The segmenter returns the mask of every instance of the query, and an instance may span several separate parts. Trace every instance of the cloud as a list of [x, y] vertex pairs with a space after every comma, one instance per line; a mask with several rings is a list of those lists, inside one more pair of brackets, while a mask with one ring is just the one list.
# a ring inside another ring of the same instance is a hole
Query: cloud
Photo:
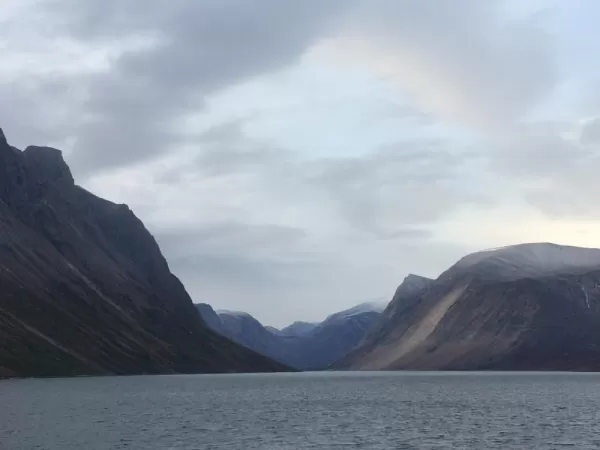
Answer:
[[593, 117], [593, 118], [586, 120], [582, 125], [580, 133], [580, 141], [582, 145], [591, 146], [597, 146], [600, 142], [600, 117]]
[[473, 193], [464, 182], [466, 174], [481, 167], [481, 162], [477, 156], [458, 149], [451, 151], [449, 142], [414, 140], [401, 141], [362, 156], [339, 158], [322, 158], [303, 160], [287, 150], [278, 148], [266, 142], [253, 140], [243, 132], [244, 122], [237, 120], [208, 130], [199, 140], [201, 149], [195, 158], [196, 166], [190, 169], [207, 177], [227, 179], [233, 184], [242, 180], [272, 199], [276, 200], [283, 211], [291, 197], [298, 206], [323, 205], [322, 209], [344, 221], [361, 232], [372, 233], [378, 237], [426, 234], [413, 229], [430, 223], [467, 203], [492, 202], [485, 192]]
[[[530, 175], [536, 178], [537, 182], [523, 183], [522, 190], [525, 198], [533, 206], [538, 208], [552, 218], [561, 218], [591, 220], [600, 219], [600, 213], [596, 205], [597, 201], [597, 194], [600, 190], [600, 181], [598, 174], [600, 167], [600, 148], [597, 147], [590, 151], [588, 140], [583, 147], [572, 141], [565, 141], [565, 149], [566, 155], [554, 163], [554, 171], [541, 174], [533, 168]], [[539, 160], [544, 162], [544, 158], [552, 158], [552, 154], [542, 154]]]
[[595, 206], [596, 200], [595, 194], [600, 188], [597, 174], [600, 169], [600, 142], [596, 140], [596, 118], [591, 119], [545, 123], [528, 123], [493, 143], [490, 149], [488, 170], [503, 177], [512, 190], [519, 193], [524, 201], [553, 220], [591, 220], [600, 218]]
[[319, 49], [324, 58], [340, 59], [340, 55], [355, 64], [368, 66], [408, 92], [424, 110], [434, 113], [443, 120], [488, 130], [506, 127], [522, 120], [553, 90], [557, 77], [550, 38], [533, 16], [516, 16], [508, 11], [507, 2], [490, 2], [471, 0], [417, 2], [413, 1], [374, 0], [362, 3], [358, 12], [348, 21], [344, 37], [334, 38]]
[[[0, 108], [0, 123], [10, 139], [18, 145], [26, 142], [21, 139], [15, 139], [15, 137], [28, 136], [27, 144], [59, 145], [64, 142], [64, 133], [66, 124], [60, 111], [54, 110], [51, 106], [61, 98], [68, 95], [65, 84], [57, 80], [46, 80], [21, 80], [23, 83], [20, 89], [14, 89], [10, 84], [0, 83], [0, 97], [2, 101]], [[31, 120], [36, 121], [36, 133], [31, 133]]]
[[249, 289], [260, 290], [287, 287], [298, 282], [298, 277], [293, 275], [309, 266], [318, 265], [318, 261], [314, 261], [298, 251], [307, 235], [304, 230], [292, 227], [272, 224], [261, 225], [239, 222], [233, 220], [201, 224], [189, 229], [167, 230], [158, 234], [157, 239], [165, 252], [170, 255], [170, 262], [174, 267], [187, 266], [183, 273], [194, 270], [194, 277], [203, 280], [212, 279], [212, 283], [231, 283], [234, 279], [239, 285]]
[[318, 172], [311, 178], [311, 183], [324, 188], [346, 219], [357, 228], [380, 237], [397, 236], [403, 227], [423, 226], [451, 213], [466, 203], [480, 204], [485, 200], [489, 202], [494, 201], [484, 192], [474, 193], [464, 182], [464, 175], [471, 170], [477, 170], [478, 164], [477, 158], [444, 149], [438, 142], [408, 141], [384, 148], [366, 157], [330, 160], [321, 162]]
[[47, 5], [47, 12], [61, 30], [67, 30], [68, 34], [62, 37], [100, 47], [113, 46], [120, 41], [131, 43], [109, 59], [109, 69], [77, 80], [87, 86], [88, 98], [76, 105], [73, 119], [79, 123], [74, 133], [73, 151], [70, 160], [78, 173], [86, 173], [143, 161], [169, 151], [181, 143], [179, 125], [187, 115], [202, 110], [205, 97], [216, 91], [260, 74], [276, 70], [295, 61], [313, 41], [324, 33], [325, 26], [345, 2], [334, 0], [326, 4], [313, 0], [289, 3], [271, 0], [256, 3], [239, 0], [210, 0], [198, 2], [180, 0], [151, 2], [141, 7], [137, 0], [85, 1], [54, 0]]
[[[142, 6], [135, 0], [85, 1], [51, 0], [31, 1], [7, 22], [14, 24], [26, 17], [40, 26], [29, 32], [14, 26], [12, 39], [27, 43], [28, 51], [47, 64], [33, 67], [12, 51], [8, 60], [20, 59], [19, 68], [29, 72], [27, 85], [13, 78], [11, 89], [30, 98], [47, 84], [47, 70], [77, 89], [77, 95], [36, 97], [49, 108], [67, 111], [59, 123], [44, 114], [39, 126], [30, 125], [30, 136], [48, 129], [61, 129], [74, 172], [82, 175], [150, 160], [187, 143], [180, 127], [187, 117], [203, 110], [207, 96], [262, 74], [273, 72], [295, 63], [308, 51], [313, 53], [328, 40], [347, 45], [355, 63], [384, 72], [416, 98], [424, 111], [437, 113], [445, 120], [501, 127], [527, 114], [554, 85], [555, 73], [545, 34], [532, 20], [512, 18], [499, 3], [464, 0], [457, 2], [428, 2], [376, 0], [282, 2], [270, 0], [254, 3], [241, 0], [157, 1]], [[41, 116], [29, 104], [22, 104], [23, 116]], [[349, 51], [335, 47], [326, 57], [334, 59]], [[0, 118], [11, 116], [9, 111], [0, 111]], [[19, 128], [16, 138], [20, 141], [23, 132]], [[73, 56], [81, 62], [73, 68]], [[43, 56], [51, 52], [52, 59]]]
[[[511, 194], [516, 193], [531, 206], [553, 218], [597, 218], [593, 195], [600, 188], [595, 175], [600, 167], [599, 159], [600, 121], [595, 117], [579, 122], [576, 111], [569, 113], [576, 119], [566, 119], [554, 91], [569, 85], [561, 77], [566, 71], [558, 65], [561, 61], [556, 37], [548, 30], [551, 20], [544, 20], [556, 12], [547, 4], [537, 8], [526, 3], [519, 9], [511, 2], [484, 2], [473, 0], [462, 0], [455, 2], [422, 2], [377, 0], [362, 5], [363, 12], [347, 22], [345, 33], [321, 44], [310, 56], [321, 61], [328, 59], [357, 67], [366, 65], [411, 97], [416, 104], [443, 123], [459, 126], [473, 135], [484, 165], [478, 169], [491, 178], [500, 177]], [[383, 198], [380, 192], [375, 197], [363, 200], [372, 208]], [[420, 217], [419, 210], [408, 212], [409, 217]], [[358, 208], [355, 215], [361, 218], [365, 209]], [[570, 85], [570, 95], [577, 93], [576, 87]], [[443, 205], [438, 205], [435, 211], [443, 211]], [[551, 118], [542, 123], [539, 117]], [[577, 99], [570, 99], [571, 104], [577, 104]]]

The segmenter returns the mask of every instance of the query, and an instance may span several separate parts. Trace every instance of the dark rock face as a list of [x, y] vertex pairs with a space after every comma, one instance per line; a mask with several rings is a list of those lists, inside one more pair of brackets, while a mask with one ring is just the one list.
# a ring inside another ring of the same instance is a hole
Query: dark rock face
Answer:
[[103, 200], [75, 185], [69, 169], [58, 150], [39, 147], [28, 147], [23, 153], [9, 146], [0, 132], [0, 376], [61, 376], [87, 374], [122, 374], [145, 373], [258, 371], [285, 370], [281, 365], [235, 344], [208, 329], [199, 318], [189, 297], [180, 281], [172, 274], [154, 239], [128, 207]]
[[[311, 324], [309, 331], [304, 326], [296, 327], [296, 332], [292, 333], [289, 326], [281, 331], [271, 331], [249, 314], [234, 312], [221, 312], [217, 315], [207, 304], [196, 305], [205, 322], [210, 325], [212, 329], [247, 347], [285, 364], [301, 370], [320, 370], [326, 368], [329, 364], [345, 355], [357, 345], [371, 326], [380, 317], [380, 310], [371, 306], [361, 305], [355, 308], [332, 315], [320, 324]], [[213, 319], [215, 315], [220, 318], [220, 323], [215, 324]], [[286, 333], [281, 332], [288, 329]]]
[[552, 244], [527, 244], [467, 256], [434, 281], [414, 292], [399, 292], [384, 313], [376, 328], [366, 336], [360, 346], [333, 366], [339, 369], [390, 370], [416, 369], [423, 370], [600, 370], [600, 250], [556, 246]]

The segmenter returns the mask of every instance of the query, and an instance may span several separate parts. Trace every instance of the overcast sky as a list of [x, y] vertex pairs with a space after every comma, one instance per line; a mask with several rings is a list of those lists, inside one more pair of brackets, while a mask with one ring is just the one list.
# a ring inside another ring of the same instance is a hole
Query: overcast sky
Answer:
[[280, 326], [295, 320], [319, 320], [330, 313], [366, 301], [388, 299], [408, 272], [434, 277], [468, 251], [522, 242], [541, 241], [600, 247], [600, 146], [600, 3], [595, 0], [544, 1], [420, 0], [1, 0], [0, 8], [0, 124], [12, 145], [44, 144], [62, 148], [79, 184], [105, 198], [130, 205], [156, 237], [174, 273], [180, 277], [196, 302], [207, 302], [219, 309], [246, 310], [267, 324]]

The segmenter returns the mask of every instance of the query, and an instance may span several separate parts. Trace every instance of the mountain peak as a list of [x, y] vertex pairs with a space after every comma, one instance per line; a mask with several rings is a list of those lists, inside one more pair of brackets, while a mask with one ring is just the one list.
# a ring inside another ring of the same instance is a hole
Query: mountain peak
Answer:
[[406, 276], [401, 284], [397, 288], [395, 297], [407, 295], [413, 295], [417, 293], [434, 281], [422, 276], [416, 275], [411, 273]]
[[75, 183], [70, 170], [64, 159], [61, 151], [50, 147], [28, 146], [23, 153], [23, 156], [27, 167], [34, 177], [37, 182], [46, 184], [58, 182], [65, 182], [71, 185]]

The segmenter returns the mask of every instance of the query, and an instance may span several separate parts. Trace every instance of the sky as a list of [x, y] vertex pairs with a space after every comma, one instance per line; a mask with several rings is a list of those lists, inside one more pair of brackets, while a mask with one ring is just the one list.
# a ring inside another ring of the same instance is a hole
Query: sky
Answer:
[[194, 301], [210, 303], [217, 309], [248, 311], [267, 325], [283, 326], [296, 320], [321, 321], [326, 315], [366, 301], [387, 301], [408, 273], [435, 277], [468, 252], [535, 240], [600, 248], [600, 176], [600, 32], [597, 27], [600, 5], [596, 0], [429, 0], [301, 0], [0, 0], [0, 126], [14, 146], [47, 145], [62, 149], [79, 185], [105, 198], [129, 205], [155, 236], [174, 273], [182, 280]]

